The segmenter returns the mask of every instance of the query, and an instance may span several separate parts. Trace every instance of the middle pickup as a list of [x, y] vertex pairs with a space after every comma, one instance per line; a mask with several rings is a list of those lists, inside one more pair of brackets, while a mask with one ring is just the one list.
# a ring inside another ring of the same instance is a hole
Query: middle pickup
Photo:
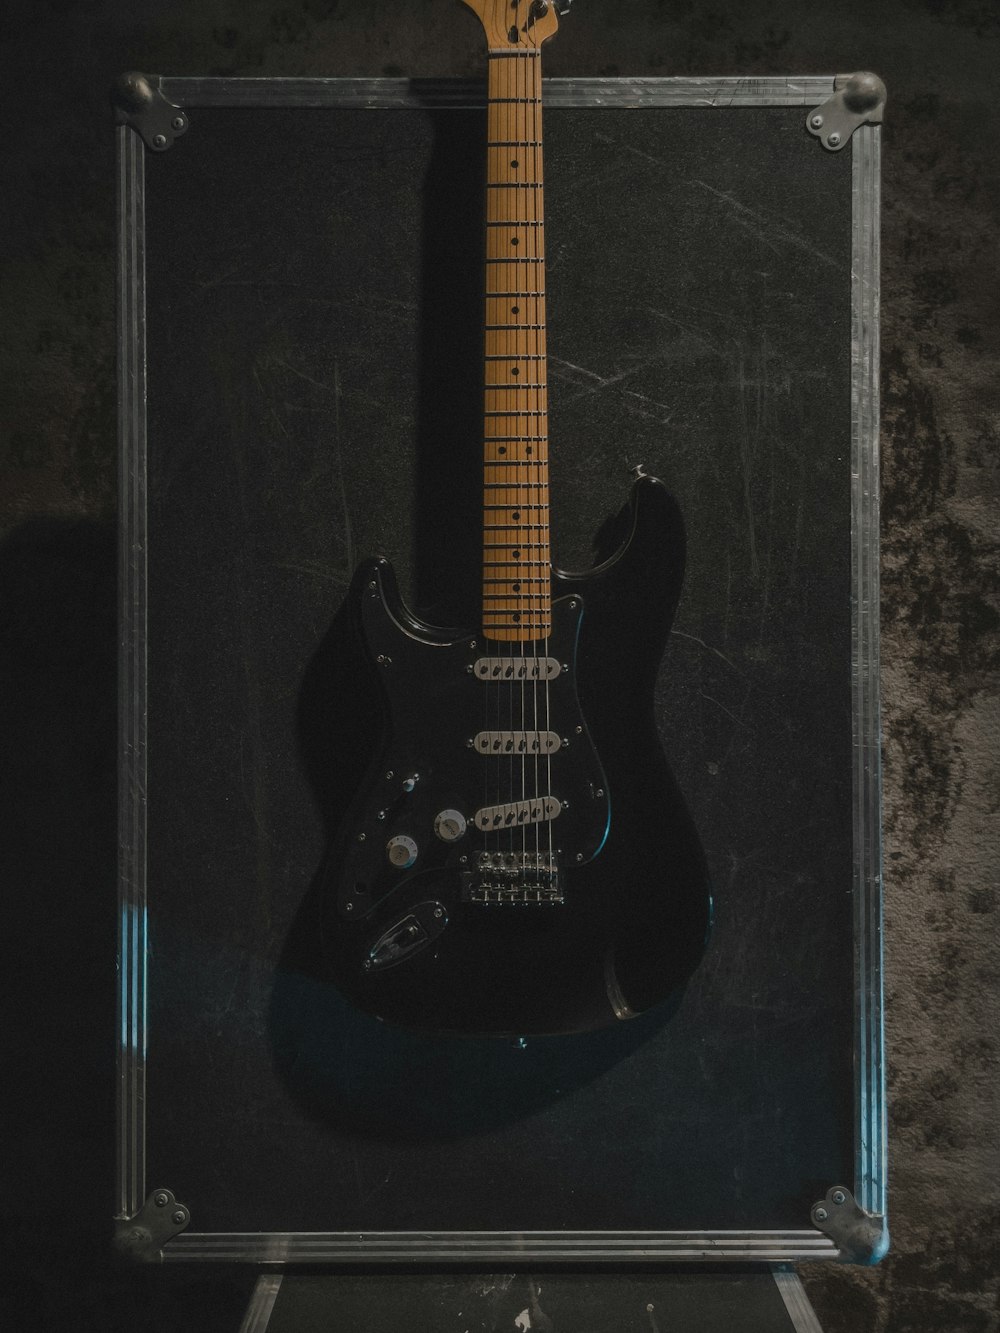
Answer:
[[510, 756], [552, 754], [561, 748], [561, 738], [553, 731], [501, 731], [482, 731], [475, 736], [473, 744], [475, 749], [482, 754]]

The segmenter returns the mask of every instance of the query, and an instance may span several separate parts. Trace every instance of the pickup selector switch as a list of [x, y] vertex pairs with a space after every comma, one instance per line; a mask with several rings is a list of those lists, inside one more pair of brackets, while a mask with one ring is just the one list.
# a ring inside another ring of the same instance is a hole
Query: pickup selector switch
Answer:
[[452, 809], [444, 809], [437, 814], [434, 821], [434, 831], [437, 837], [448, 844], [456, 842], [466, 833], [467, 823], [465, 818], [459, 811]]
[[406, 869], [413, 865], [418, 855], [418, 846], [410, 837], [403, 835], [397, 835], [390, 839], [387, 845], [387, 855], [390, 862], [395, 868], [402, 870]]

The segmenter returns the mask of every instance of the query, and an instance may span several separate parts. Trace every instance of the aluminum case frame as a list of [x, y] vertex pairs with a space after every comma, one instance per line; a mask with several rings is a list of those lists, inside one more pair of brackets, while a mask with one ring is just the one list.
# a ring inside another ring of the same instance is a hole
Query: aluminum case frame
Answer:
[[[886, 1122], [883, 1011], [881, 784], [879, 697], [879, 289], [880, 127], [863, 124], [852, 138], [851, 465], [854, 993], [854, 1195], [861, 1208], [884, 1226], [886, 1214]], [[115, 1216], [120, 1220], [135, 1218], [152, 1186], [145, 1171], [147, 1025], [146, 734], [147, 630], [146, 523], [146, 396], [144, 206], [144, 144], [128, 125], [119, 125], [117, 131], [117, 230], [120, 676], [119, 681], [119, 854], [118, 1039]], [[163, 1246], [163, 1260], [239, 1261], [265, 1265], [389, 1263], [600, 1263], [757, 1261], [770, 1263], [851, 1257], [820, 1229], [778, 1231], [546, 1232], [209, 1233], [186, 1229]], [[159, 90], [180, 107], [434, 107], [483, 105], [483, 88], [467, 81], [412, 81], [404, 79], [242, 79], [162, 78]], [[834, 92], [834, 76], [745, 78], [558, 79], [546, 81], [546, 104], [559, 107], [816, 107]]]

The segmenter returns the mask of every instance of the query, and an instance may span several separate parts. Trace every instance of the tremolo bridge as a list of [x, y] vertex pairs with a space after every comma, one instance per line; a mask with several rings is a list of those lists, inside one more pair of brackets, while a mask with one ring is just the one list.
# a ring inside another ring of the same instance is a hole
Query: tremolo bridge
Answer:
[[462, 901], [487, 905], [510, 904], [561, 904], [563, 900], [556, 852], [552, 851], [493, 852], [485, 851], [479, 854], [474, 868], [462, 875]]

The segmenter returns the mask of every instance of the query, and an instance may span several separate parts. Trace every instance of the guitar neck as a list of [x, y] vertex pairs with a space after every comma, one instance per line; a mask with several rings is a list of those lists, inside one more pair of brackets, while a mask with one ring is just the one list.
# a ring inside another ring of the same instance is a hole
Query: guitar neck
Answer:
[[538, 48], [489, 52], [486, 236], [484, 471], [483, 635], [492, 640], [531, 642], [547, 638], [551, 620], [551, 571], [549, 513], [541, 75], [541, 57]]

